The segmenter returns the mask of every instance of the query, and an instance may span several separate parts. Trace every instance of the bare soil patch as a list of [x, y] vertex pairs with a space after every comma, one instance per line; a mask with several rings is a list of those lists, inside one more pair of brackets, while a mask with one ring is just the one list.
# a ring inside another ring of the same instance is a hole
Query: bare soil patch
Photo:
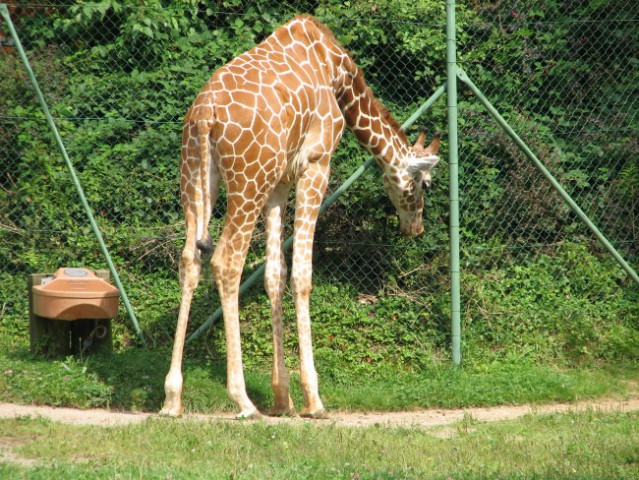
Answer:
[[[315, 420], [319, 424], [333, 424], [338, 426], [357, 427], [380, 426], [394, 428], [425, 428], [449, 425], [469, 418], [479, 422], [490, 422], [517, 419], [528, 414], [539, 414], [573, 412], [588, 410], [603, 411], [630, 411], [639, 410], [639, 397], [623, 399], [608, 399], [544, 405], [524, 405], [485, 407], [474, 407], [462, 409], [437, 409], [397, 412], [329, 412], [329, 420]], [[136, 413], [97, 409], [80, 410], [79, 409], [0, 403], [0, 418], [32, 417], [49, 419], [53, 421], [79, 425], [113, 426], [135, 424], [157, 416], [151, 413]], [[233, 414], [224, 413], [201, 414], [185, 414], [183, 418], [198, 421], [231, 421], [235, 418]], [[269, 424], [306, 422], [310, 420], [297, 417], [278, 418], [274, 417], [264, 417], [258, 420], [251, 420], [247, 422], [264, 422]]]
[[15, 447], [22, 445], [22, 439], [18, 439], [14, 437], [2, 436], [0, 431], [0, 462], [12, 463], [23, 467], [30, 468], [36, 466], [37, 462], [34, 460], [22, 457], [14, 452]]

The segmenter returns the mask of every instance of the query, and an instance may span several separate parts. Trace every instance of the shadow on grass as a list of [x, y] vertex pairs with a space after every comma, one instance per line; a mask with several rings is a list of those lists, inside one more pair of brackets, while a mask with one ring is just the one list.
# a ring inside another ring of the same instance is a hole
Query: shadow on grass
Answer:
[[[432, 407], [457, 408], [509, 404], [560, 402], [614, 395], [624, 395], [628, 390], [628, 379], [637, 378], [637, 364], [589, 369], [562, 370], [542, 365], [492, 365], [480, 371], [441, 366], [426, 371], [409, 373], [392, 370], [354, 373], [338, 381], [329, 377], [319, 364], [320, 390], [326, 405], [331, 410], [408, 410]], [[24, 345], [0, 352], [0, 401], [85, 408], [98, 407], [137, 411], [158, 412], [164, 400], [163, 384], [170, 360], [170, 349], [165, 347], [156, 349], [130, 348], [117, 352], [101, 352], [84, 358], [74, 357], [51, 359], [35, 356]], [[223, 360], [215, 359], [203, 352], [202, 347], [192, 346], [185, 353], [183, 404], [186, 412], [203, 412], [236, 411], [226, 392], [226, 368]], [[251, 366], [245, 371], [248, 394], [260, 410], [266, 411], [272, 403], [269, 372], [265, 369]], [[302, 406], [298, 374], [291, 374], [291, 394], [297, 407]]]
[[[10, 349], [0, 353], [0, 401], [83, 408], [107, 408], [132, 411], [159, 412], [164, 400], [164, 380], [170, 364], [171, 350], [167, 347], [152, 350], [132, 347], [116, 352], [98, 352], [88, 356], [48, 357], [32, 354], [27, 345], [14, 346]], [[226, 391], [226, 369], [224, 360], [215, 360], [195, 348], [185, 351], [183, 403], [186, 412], [234, 411], [235, 407], [228, 398]], [[271, 398], [269, 374], [265, 371], [251, 370], [246, 373], [247, 390], [250, 397], [259, 409], [265, 410], [270, 406]]]
[[[131, 349], [121, 352], [102, 353], [88, 360], [90, 367], [112, 390], [112, 408], [120, 408], [128, 410], [158, 412], [164, 402], [164, 380], [170, 364], [171, 352], [165, 348], [159, 350]], [[200, 358], [190, 359], [188, 350], [185, 354], [183, 397], [183, 404], [186, 412], [234, 411], [235, 409], [226, 392], [226, 366], [224, 361], [216, 361], [209, 358]], [[271, 401], [271, 397], [268, 375], [264, 372], [246, 372], [247, 393], [259, 409], [267, 409]]]

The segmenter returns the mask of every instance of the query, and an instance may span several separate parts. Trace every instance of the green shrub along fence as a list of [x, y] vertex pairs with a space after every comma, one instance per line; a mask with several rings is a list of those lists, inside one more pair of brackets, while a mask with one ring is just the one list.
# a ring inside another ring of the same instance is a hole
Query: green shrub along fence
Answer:
[[[402, 123], [447, 80], [445, 3], [440, 0], [262, 1], [216, 0], [80, 2], [33, 1], [9, 3], [9, 11], [146, 339], [155, 348], [171, 344], [180, 296], [177, 273], [184, 232], [178, 182], [182, 116], [214, 69], [251, 47], [296, 13], [311, 13], [327, 24], [353, 54], [375, 92]], [[461, 299], [464, 361], [469, 365], [495, 361], [547, 361], [559, 364], [594, 360], [639, 359], [639, 288], [483, 107], [477, 97], [461, 81], [458, 86]], [[457, 7], [458, 64], [631, 266], [639, 264], [639, 6], [636, 2], [539, 0], [507, 2], [461, 2]], [[447, 357], [450, 339], [449, 173], [446, 160], [449, 145], [445, 134], [441, 162], [425, 201], [425, 234], [415, 239], [400, 236], [395, 211], [382, 190], [379, 170], [370, 167], [322, 216], [316, 233], [312, 306], [319, 370], [347, 364], [364, 370], [390, 364], [411, 369], [423, 369]], [[28, 330], [26, 274], [52, 271], [64, 265], [106, 268], [105, 260], [5, 24], [0, 24], [0, 282], [0, 319], [3, 331], [25, 340]], [[269, 308], [259, 287], [244, 294], [242, 314], [246, 360], [260, 363], [270, 352]], [[348, 133], [334, 155], [330, 195], [366, 160], [366, 153]], [[191, 315], [191, 333], [220, 305], [209, 276], [201, 285]], [[447, 107], [444, 95], [416, 123], [446, 132]], [[136, 342], [136, 335], [124, 307], [114, 329], [117, 349]], [[222, 332], [215, 328], [194, 343], [223, 358]], [[264, 235], [258, 226], [247, 264], [247, 276], [262, 262]], [[213, 237], [219, 232], [224, 214], [224, 192], [214, 210]], [[294, 344], [294, 325], [288, 325], [287, 343]], [[286, 300], [286, 314], [293, 318], [291, 301]]]

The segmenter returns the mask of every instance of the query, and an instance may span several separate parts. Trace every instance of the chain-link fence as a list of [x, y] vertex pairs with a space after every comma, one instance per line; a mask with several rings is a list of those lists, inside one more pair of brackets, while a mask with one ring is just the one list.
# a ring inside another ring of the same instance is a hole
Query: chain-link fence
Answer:
[[[178, 190], [181, 119], [198, 91], [216, 68], [255, 44], [296, 13], [312, 13], [331, 28], [363, 69], [371, 87], [401, 122], [410, 116], [445, 80], [445, 26], [444, 1], [403, 2], [398, 0], [320, 1], [153, 1], [136, 5], [114, 0], [107, 2], [9, 2], [11, 14], [143, 329], [157, 342], [170, 341], [179, 301], [177, 266], [183, 239], [183, 222]], [[634, 3], [538, 0], [533, 2], [464, 2], [458, 6], [459, 64], [633, 266], [639, 257], [639, 155], [637, 106], [639, 7]], [[563, 344], [591, 351], [612, 324], [637, 329], [637, 318], [625, 318], [610, 305], [622, 304], [626, 316], [636, 315], [637, 288], [607, 256], [588, 231], [467, 90], [460, 86], [460, 156], [463, 307], [467, 346], [486, 341], [495, 352], [539, 326], [545, 316], [554, 313]], [[434, 344], [446, 344], [449, 329], [448, 174], [444, 157], [425, 202], [425, 235], [413, 240], [401, 237], [393, 208], [383, 193], [379, 171], [371, 168], [319, 221], [314, 254], [314, 284], [327, 287], [319, 302], [340, 294], [372, 308], [382, 299], [391, 299], [394, 320], [409, 312], [414, 331]], [[4, 28], [0, 58], [0, 274], [5, 286], [0, 294], [4, 322], [25, 322], [24, 275], [73, 264], [103, 269], [104, 262], [9, 36]], [[351, 135], [345, 136], [334, 158], [330, 190], [338, 187], [367, 156]], [[206, 281], [192, 315], [196, 328], [217, 302]], [[419, 122], [432, 131], [446, 129], [446, 105], [442, 99]], [[258, 225], [246, 268], [248, 272], [263, 259], [263, 232]], [[213, 238], [219, 233], [224, 213], [223, 193], [214, 211]], [[576, 328], [563, 333], [563, 320]]]
[[[636, 266], [638, 257], [639, 173], [637, 79], [637, 61], [639, 6], [634, 2], [534, 2], [473, 3], [468, 7], [460, 55], [462, 67], [589, 217], [630, 263]], [[556, 331], [564, 331], [563, 340], [585, 353], [595, 349], [614, 326], [610, 322], [609, 306], [624, 301], [623, 289], [637, 290], [631, 279], [614, 265], [582, 221], [570, 210], [535, 167], [485, 112], [467, 90], [460, 89], [469, 96], [462, 101], [460, 137], [461, 149], [462, 230], [466, 239], [462, 244], [468, 274], [463, 290], [468, 314], [466, 320], [483, 324], [482, 330], [498, 344], [510, 337], [523, 335], [556, 314]], [[484, 288], [511, 299], [502, 303], [507, 308], [485, 309]], [[637, 325], [636, 309], [627, 319]]]

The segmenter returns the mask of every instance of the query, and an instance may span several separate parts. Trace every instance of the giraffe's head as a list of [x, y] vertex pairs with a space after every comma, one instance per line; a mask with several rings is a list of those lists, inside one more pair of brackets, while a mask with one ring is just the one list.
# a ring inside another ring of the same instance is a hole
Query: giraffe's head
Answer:
[[426, 132], [422, 129], [416, 142], [400, 166], [391, 168], [383, 176], [384, 187], [398, 212], [400, 223], [400, 230], [403, 234], [413, 236], [420, 235], [424, 231], [422, 216], [424, 203], [423, 198], [423, 191], [431, 187], [431, 172], [433, 168], [439, 161], [437, 154], [440, 142], [440, 134], [436, 133], [433, 140], [428, 147], [424, 147]]

